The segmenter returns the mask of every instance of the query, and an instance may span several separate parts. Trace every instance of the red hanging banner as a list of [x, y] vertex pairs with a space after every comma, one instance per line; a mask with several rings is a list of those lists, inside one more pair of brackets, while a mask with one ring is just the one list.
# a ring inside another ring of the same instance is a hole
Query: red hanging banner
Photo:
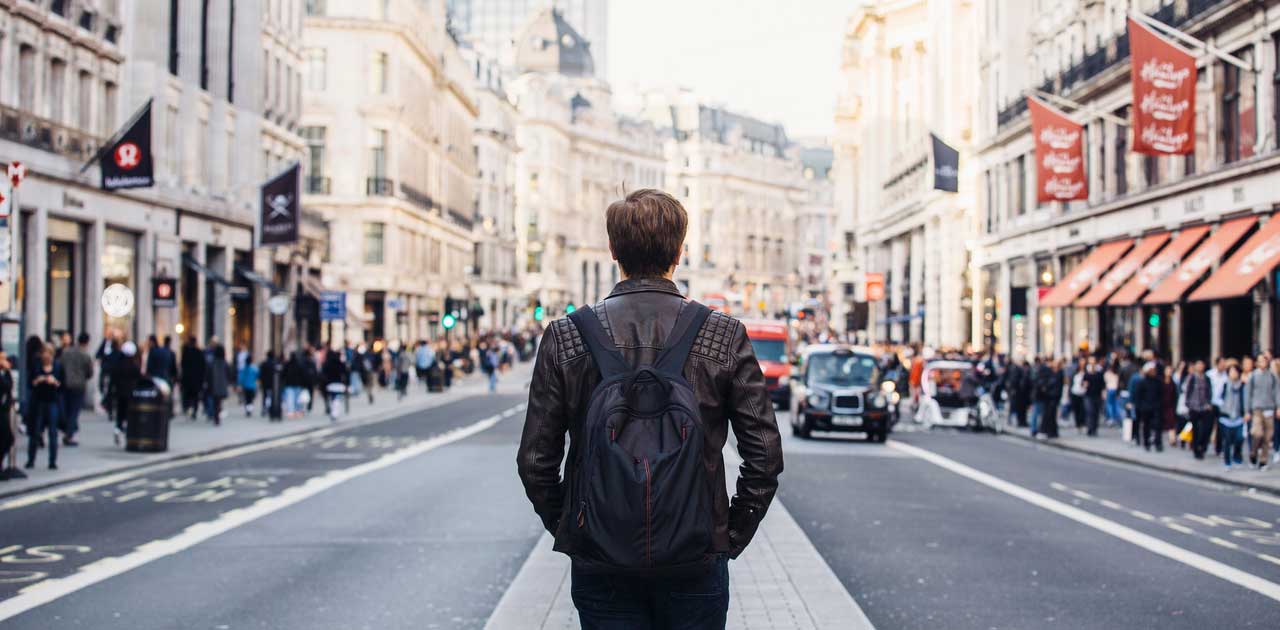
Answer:
[[1083, 143], [1084, 127], [1073, 121], [1060, 111], [1045, 104], [1037, 99], [1028, 97], [1028, 106], [1034, 143], [1037, 174], [1037, 202], [1082, 200], [1088, 198], [1088, 189], [1084, 163]]
[[1131, 55], [1131, 80], [1133, 87], [1132, 127], [1133, 131], [1133, 152], [1151, 155], [1192, 153], [1195, 147], [1195, 104], [1197, 73], [1195, 57], [1165, 39], [1141, 23], [1129, 17], [1128, 27]]

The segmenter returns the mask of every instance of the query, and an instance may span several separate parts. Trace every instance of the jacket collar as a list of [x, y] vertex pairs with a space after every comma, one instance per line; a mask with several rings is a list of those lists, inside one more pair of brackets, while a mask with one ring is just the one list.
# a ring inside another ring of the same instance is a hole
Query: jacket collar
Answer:
[[631, 293], [646, 292], [661, 292], [684, 297], [673, 281], [663, 278], [632, 278], [623, 280], [616, 285], [607, 297], [610, 298]]

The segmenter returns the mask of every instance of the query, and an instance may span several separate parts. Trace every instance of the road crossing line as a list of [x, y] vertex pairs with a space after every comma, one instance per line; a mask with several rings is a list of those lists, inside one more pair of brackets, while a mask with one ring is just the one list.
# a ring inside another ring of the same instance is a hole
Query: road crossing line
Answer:
[[1018, 485], [1009, 482], [928, 450], [891, 440], [887, 446], [910, 454], [949, 471], [1024, 501], [1158, 554], [1280, 602], [1280, 585], [1213, 559], [1182, 548], [1165, 541]]
[[[144, 544], [126, 555], [103, 559], [83, 567], [76, 573], [65, 577], [42, 581], [24, 589], [16, 596], [0, 603], [0, 622], [100, 582], [194, 546], [209, 539], [281, 510], [351, 480], [389, 467], [435, 449], [458, 441], [492, 428], [504, 419], [502, 414], [495, 414], [475, 423], [454, 429], [385, 455], [375, 460], [308, 479], [302, 484], [285, 489], [279, 494], [262, 499], [249, 506], [223, 513], [216, 519], [195, 524], [173, 537]], [[522, 404], [515, 409], [524, 409]]]

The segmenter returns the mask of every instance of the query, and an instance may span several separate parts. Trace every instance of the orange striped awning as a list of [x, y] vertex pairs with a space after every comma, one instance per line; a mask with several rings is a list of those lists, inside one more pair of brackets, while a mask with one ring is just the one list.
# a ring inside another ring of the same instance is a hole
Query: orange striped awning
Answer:
[[1167, 275], [1163, 281], [1153, 287], [1146, 297], [1141, 301], [1145, 304], [1167, 304], [1179, 301], [1190, 286], [1202, 278], [1209, 269], [1220, 260], [1231, 247], [1241, 239], [1257, 220], [1255, 216], [1246, 216], [1222, 223], [1217, 230], [1201, 243], [1190, 256], [1183, 260], [1176, 271]]
[[1146, 236], [1126, 255], [1088, 292], [1073, 304], [1078, 307], [1093, 307], [1100, 306], [1146, 263], [1148, 259], [1160, 249], [1170, 238], [1169, 232], [1164, 232]]
[[1133, 242], [1132, 238], [1100, 244], [1093, 248], [1092, 252], [1064, 279], [1052, 288], [1039, 303], [1039, 307], [1068, 307], [1081, 293], [1090, 288], [1094, 281], [1098, 278], [1129, 249]]
[[1183, 258], [1209, 231], [1209, 225], [1198, 225], [1184, 229], [1165, 247], [1154, 256], [1118, 291], [1106, 302], [1112, 306], [1124, 307], [1136, 305], [1146, 292], [1159, 283], [1176, 268]]
[[1189, 301], [1199, 301], [1234, 298], [1245, 295], [1280, 263], [1280, 222], [1273, 217], [1245, 242], [1227, 262], [1221, 266], [1198, 288], [1189, 297]]

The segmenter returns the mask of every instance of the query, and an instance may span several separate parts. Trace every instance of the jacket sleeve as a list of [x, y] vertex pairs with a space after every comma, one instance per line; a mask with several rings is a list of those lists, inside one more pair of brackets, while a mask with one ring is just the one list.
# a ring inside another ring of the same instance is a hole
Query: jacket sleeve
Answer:
[[731, 346], [733, 364], [729, 386], [727, 410], [742, 461], [736, 486], [736, 493], [731, 501], [729, 516], [730, 555], [734, 558], [741, 554], [754, 535], [775, 494], [783, 467], [781, 440], [772, 404], [768, 396], [764, 378], [753, 349], [746, 335], [745, 327], [738, 323]]
[[555, 533], [562, 510], [563, 502], [560, 465], [563, 459], [568, 422], [563, 375], [557, 362], [558, 344], [553, 327], [548, 327], [539, 347], [529, 391], [525, 422], [517, 456], [518, 472], [528, 497], [548, 532]]

